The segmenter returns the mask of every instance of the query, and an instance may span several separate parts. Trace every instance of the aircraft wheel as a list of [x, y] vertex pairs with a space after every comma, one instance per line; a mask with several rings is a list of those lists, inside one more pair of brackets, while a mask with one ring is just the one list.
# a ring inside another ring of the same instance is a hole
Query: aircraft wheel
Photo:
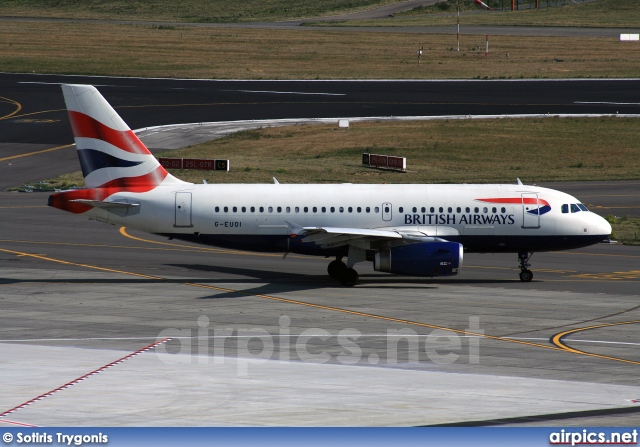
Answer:
[[533, 278], [533, 273], [529, 270], [523, 270], [520, 274], [519, 276], [521, 281], [524, 282], [530, 282]]
[[335, 260], [331, 262], [330, 263], [327, 270], [330, 277], [334, 279], [340, 279], [344, 272], [347, 268], [345, 263], [341, 261]]
[[350, 287], [354, 286], [357, 282], [359, 276], [357, 272], [353, 269], [351, 268], [346, 268], [339, 280], [341, 284], [345, 286]]

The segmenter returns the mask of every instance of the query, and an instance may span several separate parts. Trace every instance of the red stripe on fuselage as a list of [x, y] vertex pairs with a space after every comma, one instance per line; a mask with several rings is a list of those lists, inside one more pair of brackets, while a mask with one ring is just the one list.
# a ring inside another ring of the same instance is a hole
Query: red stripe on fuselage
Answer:
[[68, 111], [73, 131], [75, 137], [99, 139], [109, 143], [127, 152], [139, 154], [147, 154], [151, 155], [146, 147], [131, 130], [123, 131], [116, 130], [106, 125], [83, 113], [72, 111]]
[[546, 200], [538, 198], [539, 199], [533, 198], [484, 198], [475, 200], [485, 202], [492, 203], [515, 204], [530, 204], [537, 205], [550, 206]]

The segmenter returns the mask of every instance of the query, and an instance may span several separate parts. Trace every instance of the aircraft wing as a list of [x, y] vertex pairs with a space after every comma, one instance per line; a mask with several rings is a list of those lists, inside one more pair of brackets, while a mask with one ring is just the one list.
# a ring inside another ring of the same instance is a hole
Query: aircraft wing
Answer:
[[329, 227], [303, 227], [292, 222], [286, 221], [292, 236], [301, 236], [304, 242], [313, 242], [324, 248], [343, 246], [348, 245], [365, 240], [369, 242], [378, 241], [382, 241], [407, 243], [423, 242], [442, 241], [443, 239], [437, 237], [429, 236], [421, 232], [415, 231], [400, 231], [393, 229], [377, 229], [355, 228]]

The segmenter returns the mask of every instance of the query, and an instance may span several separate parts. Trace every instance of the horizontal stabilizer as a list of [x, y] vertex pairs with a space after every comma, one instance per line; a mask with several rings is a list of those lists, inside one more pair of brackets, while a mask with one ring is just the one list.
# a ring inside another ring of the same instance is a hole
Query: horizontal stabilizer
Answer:
[[92, 206], [92, 207], [102, 209], [115, 214], [123, 217], [130, 215], [138, 214], [140, 205], [139, 203], [134, 203], [111, 201], [103, 201], [83, 199], [70, 200], [73, 202], [81, 203]]

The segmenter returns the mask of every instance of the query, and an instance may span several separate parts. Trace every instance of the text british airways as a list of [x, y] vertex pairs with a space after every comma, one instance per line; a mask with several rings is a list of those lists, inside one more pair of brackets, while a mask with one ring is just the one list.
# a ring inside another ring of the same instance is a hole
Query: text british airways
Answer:
[[454, 225], [458, 224], [475, 225], [511, 225], [515, 224], [515, 219], [514, 214], [464, 214], [460, 215], [454, 214], [404, 214], [404, 220], [406, 225]]

